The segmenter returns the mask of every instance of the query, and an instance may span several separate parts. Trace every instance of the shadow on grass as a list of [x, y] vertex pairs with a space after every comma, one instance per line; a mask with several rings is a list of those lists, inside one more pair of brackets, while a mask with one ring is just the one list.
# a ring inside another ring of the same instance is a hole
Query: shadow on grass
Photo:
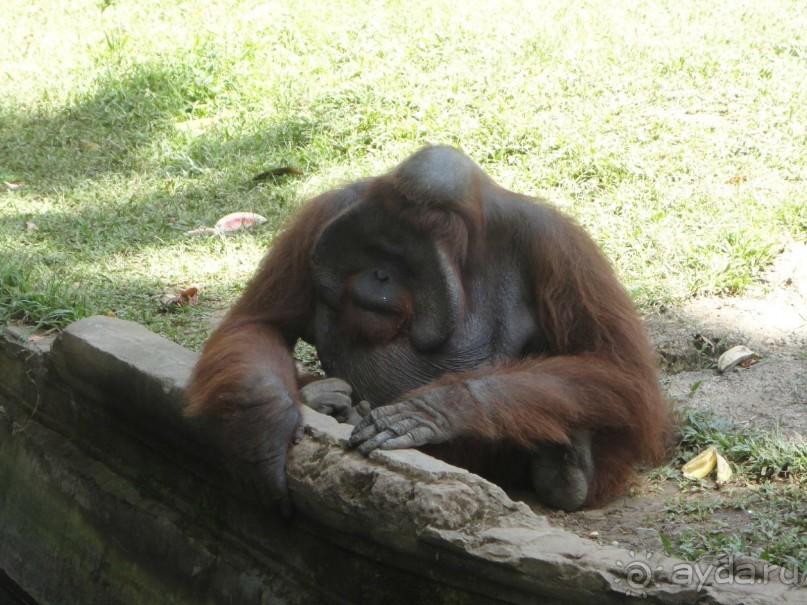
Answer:
[[[97, 78], [90, 94], [67, 108], [50, 112], [46, 108], [33, 113], [0, 111], [0, 179], [25, 179], [25, 187], [44, 194], [60, 187], [70, 187], [83, 180], [112, 173], [121, 175], [146, 170], [171, 150], [154, 146], [163, 141], [169, 141], [176, 133], [176, 125], [180, 122], [202, 118], [219, 103], [218, 97], [228, 96], [227, 86], [216, 82], [206, 67], [166, 60], [129, 65], [118, 74], [108, 72]], [[291, 152], [310, 141], [311, 131], [318, 126], [309, 119], [292, 120], [273, 125], [264, 133], [245, 135], [245, 140], [221, 141], [200, 139], [190, 143], [186, 152], [189, 157], [195, 156], [201, 161], [211, 161], [214, 155], [251, 154], [260, 152], [271, 146]]]
[[[318, 125], [306, 119], [285, 119], [263, 129], [252, 120], [251, 130], [237, 131], [235, 138], [222, 128], [195, 137], [178, 134], [176, 124], [205, 116], [222, 90], [198, 66], [167, 62], [147, 62], [126, 67], [118, 77], [108, 74], [98, 78], [91, 94], [63, 110], [29, 112], [0, 110], [0, 181], [22, 181], [23, 187], [15, 191], [0, 191], [0, 197], [20, 196], [3, 214], [6, 225], [0, 231], [0, 266], [7, 268], [0, 275], [0, 318], [4, 307], [31, 292], [47, 292], [34, 306], [39, 319], [74, 301], [73, 308], [81, 315], [98, 311], [98, 303], [115, 307], [115, 293], [154, 291], [162, 276], [151, 276], [134, 266], [126, 275], [116, 271], [103, 284], [87, 283], [82, 289], [89, 303], [76, 300], [76, 287], [67, 282], [104, 272], [104, 259], [113, 255], [133, 257], [145, 250], [174, 246], [187, 230], [214, 223], [222, 214], [245, 209], [265, 214], [277, 224], [285, 218], [287, 201], [297, 197], [298, 182], [292, 178], [253, 183], [251, 178], [283, 157], [298, 163]], [[54, 276], [64, 284], [53, 284]]]
[[108, 74], [98, 79], [92, 94], [74, 105], [52, 113], [44, 108], [32, 116], [27, 114], [0, 115], [0, 156], [4, 157], [4, 171], [14, 176], [27, 175], [26, 187], [47, 188], [69, 186], [82, 179], [96, 177], [104, 173], [124, 171], [132, 167], [132, 160], [140, 149], [163, 135], [182, 112], [192, 112], [195, 103], [203, 98], [205, 90], [190, 87], [192, 74], [173, 65], [155, 62], [131, 66], [119, 79]]
[[[131, 65], [119, 75], [108, 73], [98, 78], [90, 96], [62, 110], [33, 112], [0, 112], [0, 180], [24, 182], [20, 196], [52, 198], [64, 203], [65, 212], [49, 212], [49, 236], [63, 240], [55, 243], [72, 247], [78, 239], [88, 243], [101, 239], [110, 251], [123, 250], [143, 239], [150, 241], [155, 234], [169, 235], [164, 224], [193, 225], [238, 208], [228, 207], [234, 196], [242, 196], [253, 188], [288, 184], [275, 182], [256, 184], [250, 180], [280, 155], [298, 164], [318, 125], [306, 118], [284, 120], [261, 130], [230, 137], [228, 132], [217, 131], [199, 136], [179, 136], [176, 124], [204, 117], [224, 91], [201, 66], [165, 60]], [[29, 215], [19, 214], [24, 223]]]

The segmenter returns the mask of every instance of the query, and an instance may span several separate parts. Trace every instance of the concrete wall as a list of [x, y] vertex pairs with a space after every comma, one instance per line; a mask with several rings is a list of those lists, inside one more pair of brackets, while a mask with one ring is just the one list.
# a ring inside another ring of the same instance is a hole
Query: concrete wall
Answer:
[[341, 447], [350, 428], [306, 409], [306, 437], [293, 451], [288, 472], [298, 514], [287, 524], [261, 505], [240, 482], [236, 463], [229, 459], [217, 426], [182, 418], [183, 388], [197, 356], [133, 323], [98, 316], [74, 324], [56, 338], [26, 337], [25, 330], [7, 326], [0, 341], [0, 568], [42, 604], [51, 603], [263, 603], [624, 603], [626, 595], [643, 596], [648, 603], [805, 603], [805, 592], [773, 581], [728, 585], [707, 581], [705, 586], [683, 583], [672, 574], [681, 561], [656, 555], [646, 563], [654, 578], [645, 586], [637, 586], [624, 562], [637, 558], [625, 550], [600, 546], [549, 526], [545, 519], [483, 479], [414, 451], [374, 452], [368, 459]]

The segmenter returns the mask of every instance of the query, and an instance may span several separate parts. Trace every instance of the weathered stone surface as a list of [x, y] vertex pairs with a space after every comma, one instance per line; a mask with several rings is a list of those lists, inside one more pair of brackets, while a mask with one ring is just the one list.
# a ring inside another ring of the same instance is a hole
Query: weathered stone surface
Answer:
[[181, 406], [184, 388], [198, 355], [158, 336], [132, 322], [100, 316], [76, 322], [56, 338], [51, 357], [52, 364], [62, 381], [83, 396], [101, 403], [124, 418], [138, 424], [146, 424], [161, 431], [187, 432], [187, 423], [182, 419]]
[[[110, 603], [367, 603], [622, 603], [627, 595], [643, 595], [648, 603], [805, 603], [805, 591], [771, 577], [760, 583], [720, 582], [717, 576], [685, 582], [683, 562], [658, 556], [646, 560], [622, 549], [603, 547], [549, 526], [545, 519], [483, 479], [412, 450], [373, 452], [368, 458], [342, 448], [351, 428], [306, 408], [306, 437], [292, 452], [288, 471], [298, 515], [287, 525], [257, 503], [233, 474], [217, 427], [182, 417], [183, 389], [196, 356], [134, 324], [108, 318], [93, 318], [72, 324], [50, 348], [48, 342], [21, 342], [14, 330], [6, 330], [0, 350], [0, 567], [42, 602]], [[633, 573], [645, 567], [651, 576], [639, 583]]]

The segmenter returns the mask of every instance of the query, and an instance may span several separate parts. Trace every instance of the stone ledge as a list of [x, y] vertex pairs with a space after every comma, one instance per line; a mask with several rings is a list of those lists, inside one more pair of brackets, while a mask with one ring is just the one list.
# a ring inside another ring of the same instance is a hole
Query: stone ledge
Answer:
[[306, 408], [306, 438], [293, 450], [287, 471], [299, 514], [287, 525], [257, 504], [233, 475], [218, 427], [182, 417], [183, 390], [197, 356], [131, 322], [96, 316], [71, 325], [53, 342], [21, 342], [15, 329], [7, 327], [0, 343], [0, 487], [0, 567], [42, 602], [62, 601], [68, 593], [85, 602], [146, 603], [162, 592], [177, 602], [301, 603], [318, 602], [401, 602], [622, 603], [627, 595], [642, 593], [648, 603], [804, 603], [805, 592], [780, 583], [680, 585], [672, 574], [683, 562], [658, 555], [644, 562], [653, 572], [653, 581], [639, 591], [628, 586], [626, 565], [638, 558], [624, 549], [600, 546], [558, 529], [487, 481], [413, 450], [378, 451], [365, 458], [341, 446], [350, 428]]

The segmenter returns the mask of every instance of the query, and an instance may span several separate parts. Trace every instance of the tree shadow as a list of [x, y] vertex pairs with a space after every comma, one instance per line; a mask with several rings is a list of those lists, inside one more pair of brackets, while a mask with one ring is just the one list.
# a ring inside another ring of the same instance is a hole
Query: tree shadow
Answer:
[[[256, 204], [283, 205], [296, 194], [297, 178], [285, 178], [256, 183], [250, 179], [281, 154], [295, 164], [305, 159], [305, 149], [319, 125], [306, 118], [284, 120], [234, 137], [214, 127], [209, 134], [178, 136], [177, 124], [200, 119], [221, 92], [197, 66], [176, 62], [153, 61], [130, 65], [122, 78], [109, 74], [99, 77], [90, 96], [56, 112], [41, 110], [33, 114], [0, 110], [0, 180], [19, 180], [24, 183], [18, 194], [31, 199], [49, 199], [63, 204], [65, 210], [52, 208], [43, 214], [23, 211], [9, 217], [23, 225], [30, 220], [36, 223], [39, 237], [49, 237], [49, 245], [67, 251], [111, 254], [130, 251], [144, 244], [170, 240], [184, 232], [234, 210], [243, 210], [235, 205], [248, 197], [249, 210], [260, 211]], [[273, 196], [259, 194], [271, 187]], [[254, 166], [254, 173], [244, 172]]]
[[4, 293], [52, 287], [52, 280], [62, 281], [59, 292], [77, 301], [83, 286], [67, 283], [80, 277], [92, 299], [113, 306], [131, 292], [158, 292], [164, 276], [149, 274], [133, 266], [133, 271], [104, 273], [104, 258], [127, 257], [136, 262], [151, 250], [174, 247], [181, 255], [185, 231], [213, 223], [223, 214], [243, 210], [261, 213], [270, 219], [269, 227], [248, 236], [270, 240], [273, 227], [282, 222], [299, 195], [300, 177], [295, 175], [255, 182], [251, 178], [269, 167], [287, 162], [308, 170], [309, 150], [314, 133], [323, 127], [308, 117], [286, 117], [263, 126], [254, 119], [245, 129], [211, 128], [200, 134], [180, 135], [176, 124], [205, 117], [219, 91], [194, 65], [153, 61], [128, 66], [122, 78], [110, 74], [99, 77], [90, 93], [65, 109], [30, 112], [0, 108], [0, 188], [3, 181], [22, 181], [22, 187], [14, 191], [0, 189], [0, 200], [11, 200], [2, 214], [12, 228], [1, 231], [0, 256], [0, 308], [4, 303]]
[[52, 112], [42, 108], [32, 116], [21, 112], [0, 115], [0, 156], [4, 157], [4, 172], [30, 175], [25, 187], [73, 185], [78, 180], [97, 177], [106, 172], [127, 170], [140, 149], [165, 133], [172, 125], [172, 121], [184, 113], [192, 114], [195, 103], [203, 99], [203, 89], [194, 89], [188, 72], [168, 63], [148, 62], [130, 66], [122, 78], [107, 74], [96, 80], [92, 94], [67, 108]]

